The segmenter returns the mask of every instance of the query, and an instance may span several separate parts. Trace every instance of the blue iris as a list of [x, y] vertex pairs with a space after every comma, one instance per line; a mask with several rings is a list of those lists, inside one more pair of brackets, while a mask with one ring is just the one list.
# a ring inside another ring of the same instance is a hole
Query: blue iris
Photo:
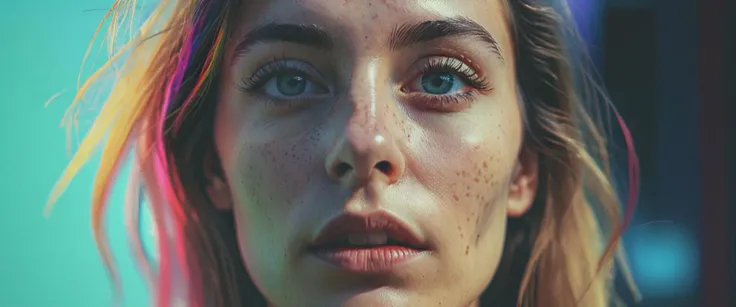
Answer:
[[279, 93], [280, 94], [287, 97], [296, 96], [300, 95], [304, 93], [307, 87], [307, 82], [306, 78], [298, 74], [288, 73], [284, 74], [281, 74], [276, 77], [276, 88]]
[[462, 82], [456, 82], [458, 81], [455, 75], [451, 73], [445, 72], [435, 72], [426, 74], [421, 77], [421, 86], [424, 91], [430, 94], [435, 95], [443, 95], [459, 90], [458, 85], [462, 87]]

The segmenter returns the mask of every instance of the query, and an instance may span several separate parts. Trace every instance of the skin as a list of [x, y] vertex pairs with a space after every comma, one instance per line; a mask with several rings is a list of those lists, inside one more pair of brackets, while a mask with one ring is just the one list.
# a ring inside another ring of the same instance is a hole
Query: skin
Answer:
[[[507, 217], [522, 215], [532, 203], [537, 186], [537, 155], [523, 149], [523, 122], [516, 84], [513, 53], [503, 2], [497, 0], [394, 1], [300, 0], [278, 0], [247, 3], [233, 37], [269, 22], [315, 24], [327, 30], [336, 41], [332, 51], [282, 42], [261, 43], [231, 61], [236, 38], [230, 46], [223, 68], [214, 134], [220, 170], [209, 169], [209, 194], [217, 208], [234, 211], [242, 259], [254, 282], [272, 306], [477, 306], [477, 298], [492, 279], [502, 253]], [[324, 223], [344, 212], [362, 214], [385, 210], [408, 222], [432, 247], [431, 252], [380, 276], [345, 273], [308, 255], [306, 248]], [[493, 89], [463, 88], [474, 93], [473, 99], [429, 109], [436, 97], [426, 94], [418, 72], [430, 57], [445, 56], [473, 67]], [[502, 53], [499, 57], [488, 45], [471, 38], [440, 39], [394, 51], [386, 45], [390, 33], [401, 24], [460, 16], [475, 21], [495, 37]], [[305, 75], [309, 90], [294, 98], [274, 100], [274, 81], [258, 92], [241, 90], [246, 80], [274, 58], [285, 58], [298, 67], [310, 66]]]

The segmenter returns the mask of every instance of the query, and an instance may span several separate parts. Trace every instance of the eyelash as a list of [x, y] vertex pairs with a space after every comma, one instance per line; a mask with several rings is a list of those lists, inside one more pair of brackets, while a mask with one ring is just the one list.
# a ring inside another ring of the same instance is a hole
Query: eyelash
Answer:
[[492, 90], [490, 82], [484, 77], [464, 63], [458, 59], [447, 57], [435, 57], [430, 59], [426, 64], [419, 69], [417, 76], [419, 76], [431, 73], [443, 72], [454, 73], [458, 73], [462, 80], [475, 89], [482, 91]]
[[449, 94], [438, 95], [419, 92], [409, 92], [406, 86], [401, 88], [402, 92], [417, 97], [419, 101], [417, 104], [422, 108], [443, 111], [457, 111], [465, 108], [473, 101], [479, 91], [485, 92], [493, 90], [491, 83], [477, 72], [462, 61], [455, 58], [447, 57], [431, 57], [418, 71], [411, 82], [424, 75], [434, 73], [443, 72], [455, 74], [465, 83], [475, 90], [462, 90]]
[[271, 78], [283, 73], [291, 73], [308, 76], [310, 73], [306, 67], [307, 63], [299, 63], [297, 67], [294, 67], [288, 64], [287, 59], [282, 57], [275, 57], [263, 67], [250, 76], [242, 79], [240, 87], [242, 91], [251, 93], [260, 90]]

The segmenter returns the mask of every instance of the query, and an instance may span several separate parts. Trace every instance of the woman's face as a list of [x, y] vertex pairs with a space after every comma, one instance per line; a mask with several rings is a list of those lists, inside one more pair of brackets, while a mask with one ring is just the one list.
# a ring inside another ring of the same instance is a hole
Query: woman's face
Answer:
[[471, 306], [493, 277], [502, 252], [507, 216], [522, 214], [532, 202], [536, 188], [536, 158], [522, 149], [523, 121], [515, 80], [514, 59], [504, 5], [501, 0], [383, 1], [331, 0], [249, 1], [243, 8], [226, 53], [215, 127], [216, 148], [224, 175], [210, 177], [209, 193], [217, 207], [234, 212], [242, 258], [253, 281], [273, 306]]

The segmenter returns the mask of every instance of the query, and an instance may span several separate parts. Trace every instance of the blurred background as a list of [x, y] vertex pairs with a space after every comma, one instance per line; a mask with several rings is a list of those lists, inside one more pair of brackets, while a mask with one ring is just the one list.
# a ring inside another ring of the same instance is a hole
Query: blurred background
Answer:
[[[615, 104], [623, 115], [633, 133], [642, 169], [640, 204], [625, 241], [635, 279], [644, 298], [638, 306], [695, 307], [735, 306], [736, 212], [733, 206], [735, 181], [733, 133], [736, 129], [732, 116], [735, 99], [736, 0], [570, 0], [570, 5], [599, 72]], [[34, 1], [3, 1], [0, 7], [0, 100], [4, 108], [0, 115], [0, 190], [4, 196], [0, 212], [0, 307], [89, 307], [110, 306], [110, 285], [90, 233], [89, 204], [95, 161], [85, 168], [63, 196], [50, 218], [43, 217], [43, 209], [48, 193], [70, 157], [65, 131], [58, 126], [66, 107], [73, 97], [81, 62], [89, 41], [112, 0], [38, 0]], [[124, 282], [125, 306], [147, 306], [149, 295], [131, 260], [122, 223], [122, 184], [117, 184], [109, 214], [109, 235]], [[98, 105], [92, 105], [80, 123], [82, 131], [89, 126]], [[61, 91], [61, 96], [47, 108], [43, 103]], [[622, 297], [628, 301], [631, 296], [623, 292]]]

